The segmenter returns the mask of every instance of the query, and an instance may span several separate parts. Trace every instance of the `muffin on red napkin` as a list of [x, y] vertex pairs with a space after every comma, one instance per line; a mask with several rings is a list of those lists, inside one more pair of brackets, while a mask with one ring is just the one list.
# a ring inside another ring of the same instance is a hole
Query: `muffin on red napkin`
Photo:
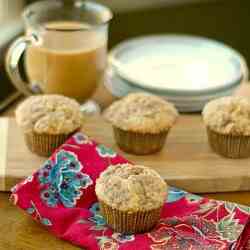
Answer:
[[123, 233], [139, 233], [148, 231], [154, 227], [159, 220], [162, 208], [167, 195], [167, 185], [161, 177], [153, 170], [142, 166], [126, 164], [118, 164], [107, 168], [100, 176], [97, 180], [95, 190], [96, 190], [96, 194], [100, 203], [101, 212], [109, 225], [116, 231]]

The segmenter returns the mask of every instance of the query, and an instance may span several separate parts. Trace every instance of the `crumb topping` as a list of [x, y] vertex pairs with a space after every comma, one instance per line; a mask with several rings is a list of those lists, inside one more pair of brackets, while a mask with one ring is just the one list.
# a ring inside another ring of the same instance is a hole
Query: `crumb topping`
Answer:
[[39, 95], [35, 96], [32, 96], [28, 98], [22, 103], [18, 106], [16, 112], [16, 120], [19, 126], [23, 128], [25, 132], [34, 132], [39, 134], [43, 134], [43, 133], [55, 135], [58, 134], [68, 134], [81, 127], [83, 118], [80, 109], [80, 105], [74, 100], [70, 98], [59, 95]]
[[124, 211], [132, 211], [149, 210], [157, 208], [163, 205], [165, 199], [167, 194], [167, 185], [161, 177], [155, 171], [145, 167], [141, 166], [126, 164], [119, 164], [111, 166], [103, 172], [97, 180], [95, 189], [98, 197], [100, 199], [107, 204], [112, 207]]
[[250, 99], [243, 97], [223, 97], [212, 101], [208, 103], [205, 107], [203, 111], [203, 118], [205, 123], [208, 127], [216, 132], [224, 134], [241, 135], [250, 136]]
[[170, 129], [174, 124], [178, 116], [178, 112], [175, 108], [174, 105], [168, 102], [157, 96], [145, 93], [132, 93], [122, 99], [115, 102], [104, 112], [104, 117], [115, 126], [126, 131], [145, 133], [158, 133]]

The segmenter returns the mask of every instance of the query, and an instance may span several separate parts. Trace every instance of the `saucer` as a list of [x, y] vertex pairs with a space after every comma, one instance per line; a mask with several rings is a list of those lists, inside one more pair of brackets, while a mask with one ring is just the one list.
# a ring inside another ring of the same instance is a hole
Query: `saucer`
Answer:
[[109, 68], [107, 74], [106, 86], [113, 94], [120, 97], [132, 92], [139, 91], [146, 91], [163, 97], [174, 103], [180, 111], [190, 112], [196, 111], [200, 111], [207, 102], [215, 98], [233, 94], [242, 81], [248, 78], [248, 70], [245, 59], [236, 51], [228, 46], [216, 41], [205, 38], [181, 35], [153, 35], [144, 37], [131, 39], [121, 43], [111, 50], [109, 57]]
[[242, 62], [243, 58], [240, 54], [231, 48], [219, 42], [204, 38], [190, 36], [174, 35], [158, 35], [132, 39], [124, 42], [120, 44], [111, 51], [109, 58], [110, 63], [118, 75], [123, 79], [135, 86], [155, 91], [166, 91], [173, 94], [193, 94], [212, 93], [227, 88], [241, 81], [243, 76]]
[[218, 92], [214, 94], [190, 96], [191, 95], [185, 96], [173, 95], [165, 93], [160, 93], [152, 91], [138, 87], [136, 87], [127, 82], [123, 79], [119, 77], [111, 67], [109, 67], [106, 74], [105, 86], [111, 94], [119, 98], [120, 98], [134, 92], [146, 92], [154, 94], [159, 96], [173, 103], [180, 112], [198, 112], [202, 110], [206, 103], [216, 98], [232, 95], [237, 89], [239, 85], [237, 84], [227, 89], [222, 91], [218, 91]]

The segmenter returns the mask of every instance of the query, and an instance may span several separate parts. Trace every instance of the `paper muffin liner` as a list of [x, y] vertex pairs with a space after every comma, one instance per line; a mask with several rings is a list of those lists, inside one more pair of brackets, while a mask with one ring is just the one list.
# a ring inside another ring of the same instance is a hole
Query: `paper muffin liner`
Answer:
[[117, 143], [120, 148], [124, 151], [128, 153], [130, 153], [138, 155], [145, 155], [155, 153], [161, 150], [163, 147], [165, 143], [168, 134], [168, 130], [156, 134], [144, 133], [139, 133], [127, 131], [121, 129], [114, 126], [113, 125], [114, 136]]
[[40, 156], [45, 156], [45, 157], [49, 156], [61, 145], [74, 133], [66, 134], [53, 135], [45, 134], [38, 134], [33, 132], [29, 132], [24, 134], [25, 141], [30, 151]]
[[113, 208], [102, 201], [99, 201], [100, 205], [100, 210], [102, 215], [105, 219], [107, 223], [114, 231], [128, 234], [141, 233], [149, 231], [156, 225], [160, 218], [162, 207], [159, 208], [146, 211], [130, 212], [122, 211]]
[[234, 159], [241, 158], [246, 158], [250, 157], [250, 136], [233, 135], [229, 135], [221, 134], [212, 130], [208, 128], [207, 127], [208, 140], [211, 147], [215, 152], [225, 157], [230, 158], [236, 158]]

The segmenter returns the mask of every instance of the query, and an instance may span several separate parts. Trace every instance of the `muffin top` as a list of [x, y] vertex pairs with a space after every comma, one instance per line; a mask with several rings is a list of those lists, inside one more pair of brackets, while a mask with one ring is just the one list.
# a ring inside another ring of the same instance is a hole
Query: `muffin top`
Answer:
[[96, 190], [96, 194], [100, 200], [104, 202], [108, 205], [114, 208], [118, 209], [122, 211], [137, 211], [144, 210], [142, 211], [158, 208], [163, 205], [165, 199], [167, 194], [167, 185], [164, 181], [155, 171], [145, 167], [141, 166], [126, 164], [119, 164], [117, 165], [113, 165], [107, 168], [100, 176], [97, 180], [95, 190]]
[[176, 120], [178, 115], [178, 112], [172, 104], [168, 102], [157, 96], [145, 93], [132, 93], [120, 100], [113, 103], [104, 113], [104, 117], [116, 127], [126, 131], [136, 132], [143, 133], [158, 133], [167, 130], [172, 127]]
[[16, 111], [16, 120], [19, 126], [23, 128], [25, 132], [34, 132], [40, 134], [49, 134], [53, 135], [62, 134], [68, 134], [81, 127], [83, 117], [80, 110], [80, 106], [75, 100], [59, 95], [39, 95], [35, 96], [28, 97], [23, 103], [21, 103], [18, 107]]
[[250, 99], [243, 97], [224, 97], [213, 101], [209, 102], [205, 107], [203, 111], [203, 118], [206, 125], [212, 130], [219, 133], [224, 134], [239, 135], [250, 136]]

